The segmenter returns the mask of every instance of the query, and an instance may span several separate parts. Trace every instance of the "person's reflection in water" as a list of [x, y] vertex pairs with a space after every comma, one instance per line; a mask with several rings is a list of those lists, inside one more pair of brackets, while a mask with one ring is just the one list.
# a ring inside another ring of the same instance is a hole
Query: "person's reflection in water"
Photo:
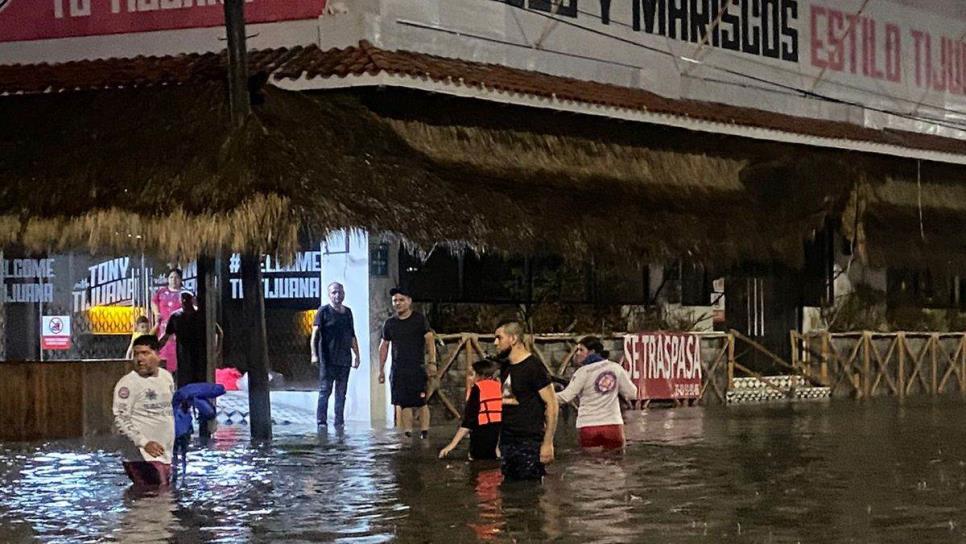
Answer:
[[120, 520], [113, 539], [119, 542], [132, 543], [141, 543], [165, 541], [173, 537], [173, 531], [176, 520], [174, 512], [176, 506], [174, 496], [167, 490], [147, 492], [136, 490], [132, 485], [124, 492], [124, 504], [127, 509]]
[[541, 528], [543, 535], [543, 540], [548, 541], [557, 540], [563, 536], [566, 522], [563, 518], [562, 511], [562, 502], [565, 496], [561, 491], [561, 481], [559, 476], [555, 476], [550, 482], [546, 482], [546, 489], [539, 496], [538, 508], [542, 518]]
[[495, 467], [479, 471], [475, 476], [475, 491], [479, 504], [479, 521], [466, 523], [475, 533], [478, 539], [485, 542], [497, 540], [505, 530], [505, 520], [503, 516], [503, 505], [500, 487], [503, 478], [499, 468]]
[[616, 542], [633, 542], [638, 540], [639, 530], [633, 522], [634, 509], [641, 506], [641, 498], [634, 494], [635, 483], [629, 476], [623, 465], [628, 461], [614, 452], [584, 453], [581, 458], [575, 459], [559, 482], [559, 488], [548, 490], [547, 497], [557, 499], [556, 509], [568, 512], [566, 531], [571, 534], [596, 535], [601, 541]]
[[545, 542], [560, 538], [563, 534], [563, 523], [561, 506], [563, 486], [559, 476], [544, 478], [543, 485], [533, 485], [525, 481], [504, 481], [501, 486], [502, 507], [506, 537], [515, 542]]

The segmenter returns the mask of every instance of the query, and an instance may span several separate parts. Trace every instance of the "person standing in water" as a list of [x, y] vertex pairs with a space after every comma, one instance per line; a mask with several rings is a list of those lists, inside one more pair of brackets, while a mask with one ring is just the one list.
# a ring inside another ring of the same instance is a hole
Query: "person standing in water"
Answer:
[[546, 474], [545, 465], [554, 461], [554, 435], [557, 423], [558, 406], [549, 372], [540, 360], [529, 352], [524, 342], [524, 329], [520, 323], [510, 322], [499, 327], [495, 333], [495, 343], [500, 359], [506, 360], [502, 372], [502, 425], [500, 437], [501, 469], [506, 478], [512, 480], [540, 480]]
[[334, 389], [335, 394], [334, 423], [336, 428], [343, 427], [345, 406], [350, 369], [360, 367], [360, 351], [354, 329], [354, 321], [351, 309], [343, 305], [345, 294], [343, 284], [334, 282], [328, 285], [329, 304], [319, 308], [314, 320], [311, 337], [311, 363], [319, 366], [320, 388], [317, 409], [317, 425], [321, 430], [327, 426], [328, 401]]
[[[379, 383], [385, 383], [384, 368], [391, 349], [392, 359], [390, 379], [392, 404], [398, 408], [402, 425], [407, 437], [412, 435], [413, 422], [417, 412], [421, 427], [420, 438], [427, 438], [430, 425], [430, 412], [427, 403], [430, 376], [435, 377], [437, 372], [437, 357], [433, 333], [425, 316], [412, 310], [412, 298], [410, 293], [402, 288], [392, 288], [390, 294], [396, 315], [388, 319], [383, 326], [382, 340], [379, 347]], [[428, 363], [426, 359], [427, 351], [429, 355]]]
[[470, 437], [469, 460], [498, 459], [498, 446], [502, 415], [502, 394], [499, 374], [501, 367], [500, 362], [489, 359], [483, 359], [472, 364], [475, 382], [468, 396], [464, 410], [462, 423], [451, 442], [439, 452], [439, 458], [445, 458], [468, 434]]
[[166, 485], [170, 479], [175, 433], [172, 401], [175, 390], [174, 382], [170, 373], [160, 367], [159, 346], [157, 338], [151, 335], [144, 335], [136, 338], [133, 345], [134, 357], [134, 370], [121, 378], [114, 387], [112, 410], [116, 427], [131, 443], [125, 452], [125, 471], [136, 485]]
[[579, 341], [575, 354], [575, 362], [581, 365], [575, 372], [566, 388], [555, 395], [558, 401], [563, 404], [579, 401], [576, 424], [580, 434], [580, 445], [585, 448], [601, 448], [611, 450], [623, 450], [625, 443], [624, 426], [619, 401], [619, 395], [629, 399], [636, 398], [637, 389], [627, 372], [620, 364], [606, 359], [607, 354], [599, 337], [587, 336]]

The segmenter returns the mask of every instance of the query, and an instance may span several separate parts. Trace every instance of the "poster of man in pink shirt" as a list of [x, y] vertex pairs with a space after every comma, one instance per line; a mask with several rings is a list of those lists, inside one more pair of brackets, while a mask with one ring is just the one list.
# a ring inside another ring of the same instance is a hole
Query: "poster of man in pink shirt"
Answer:
[[[158, 334], [163, 335], [171, 315], [181, 309], [181, 294], [188, 291], [183, 288], [183, 275], [181, 270], [174, 268], [167, 275], [168, 284], [156, 290], [151, 299], [152, 310], [157, 327]], [[173, 373], [177, 371], [177, 351], [176, 347], [177, 341], [176, 337], [169, 340], [160, 351], [159, 355], [166, 363], [166, 369]]]

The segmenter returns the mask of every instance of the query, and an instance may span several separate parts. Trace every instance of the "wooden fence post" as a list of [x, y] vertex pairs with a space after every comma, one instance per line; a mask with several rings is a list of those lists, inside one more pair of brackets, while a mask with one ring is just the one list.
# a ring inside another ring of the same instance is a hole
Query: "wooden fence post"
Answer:
[[897, 380], [900, 398], [905, 398], [906, 392], [905, 367], [905, 359], [906, 349], [905, 336], [903, 332], [898, 332], [897, 337], [898, 361]]
[[820, 373], [820, 378], [823, 383], [828, 386], [831, 386], [829, 378], [829, 357], [831, 337], [830, 332], [824, 331], [821, 337], [821, 350]]
[[733, 334], [727, 334], [727, 349], [728, 353], [727, 372], [727, 385], [726, 392], [733, 390], [733, 386], [735, 365], [735, 339]]
[[464, 400], [468, 398], [471, 389], [473, 384], [472, 367], [474, 356], [473, 350], [474, 346], [477, 342], [477, 335], [474, 334], [464, 335], [465, 342], [464, 347], [465, 378], [464, 389]]
[[966, 335], [960, 335], [960, 345], [959, 349], [960, 355], [960, 367], [961, 371], [960, 378], [960, 393], [966, 393]]
[[871, 333], [868, 331], [864, 331], [862, 339], [863, 345], [863, 361], [861, 386], [863, 394], [863, 398], [867, 399], [871, 397], [871, 360], [870, 356], [871, 344]]
[[939, 337], [937, 333], [933, 333], [930, 338], [930, 342], [932, 343], [930, 351], [931, 357], [931, 395], [938, 395], [938, 351]]

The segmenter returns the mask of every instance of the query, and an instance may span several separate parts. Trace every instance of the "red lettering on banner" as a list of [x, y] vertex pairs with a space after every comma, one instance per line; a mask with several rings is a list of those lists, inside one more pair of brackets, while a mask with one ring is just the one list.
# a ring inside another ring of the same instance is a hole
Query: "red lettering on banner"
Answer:
[[[925, 89], [962, 95], [966, 92], [966, 45], [963, 41], [945, 36], [939, 37], [938, 48], [933, 48], [933, 37], [929, 32], [918, 30], [911, 30], [909, 34], [913, 37], [915, 82], [916, 86]], [[934, 52], [938, 55], [934, 59]]]
[[811, 5], [811, 62], [813, 66], [837, 72], [847, 72], [861, 75], [873, 79], [901, 82], [901, 67], [902, 57], [900, 28], [894, 23], [882, 23], [871, 17], [848, 13], [828, 7]]
[[825, 68], [828, 64], [824, 59], [824, 44], [820, 39], [819, 26], [818, 24], [819, 18], [826, 15], [826, 9], [820, 6], [814, 5], [811, 8], [811, 61], [812, 65], [821, 68]]
[[948, 41], [950, 51], [947, 64], [946, 65], [948, 85], [949, 92], [953, 94], [964, 94], [963, 67], [963, 52], [964, 44], [955, 42], [944, 37], [944, 42]]
[[889, 81], [897, 83], [901, 81], [902, 67], [901, 38], [900, 28], [896, 25], [891, 23], [886, 25], [886, 77]]
[[[843, 70], [844, 64], [844, 22], [845, 19], [842, 13], [836, 10], [830, 10], [828, 16], [828, 41], [830, 48], [830, 58], [828, 62], [829, 68], [835, 71], [839, 71]], [[854, 36], [854, 32], [849, 34]]]
[[917, 86], [922, 87], [923, 85], [923, 66], [924, 62], [923, 57], [923, 32], [916, 30], [912, 30], [910, 33], [913, 39], [914, 45], [915, 82]]
[[[224, 20], [222, 0], [7, 0], [6, 6], [0, 13], [0, 42], [20, 41], [131, 33], [221, 26]], [[247, 23], [258, 23], [315, 18], [322, 14], [326, 0], [246, 0], [245, 13]]]
[[624, 363], [638, 387], [638, 400], [697, 398], [700, 393], [702, 378], [700, 343], [698, 337], [687, 333], [643, 333], [625, 336]]

